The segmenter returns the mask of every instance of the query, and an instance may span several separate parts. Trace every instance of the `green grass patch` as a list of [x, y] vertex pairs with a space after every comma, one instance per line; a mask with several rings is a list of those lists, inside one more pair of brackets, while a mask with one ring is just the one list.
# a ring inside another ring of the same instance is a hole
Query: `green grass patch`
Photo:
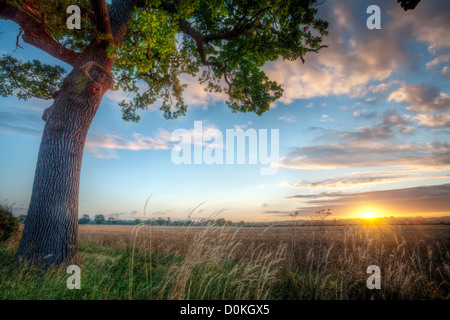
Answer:
[[0, 246], [0, 299], [96, 299], [100, 300], [123, 299], [152, 299], [156, 297], [155, 290], [163, 279], [169, 267], [181, 262], [183, 258], [174, 256], [146, 255], [139, 253], [134, 253], [130, 250], [124, 251], [102, 247], [97, 247], [90, 244], [82, 244], [79, 249], [79, 255], [81, 274], [81, 289], [71, 290], [67, 288], [67, 280], [71, 274], [67, 274], [65, 267], [53, 268], [43, 271], [29, 266], [18, 268], [14, 265], [16, 247]]
[[259, 281], [263, 270], [257, 270], [241, 263], [230, 261], [190, 261], [184, 257], [178, 255], [156, 254], [146, 254], [136, 251], [115, 249], [85, 244], [80, 245], [79, 252], [81, 275], [81, 288], [71, 290], [67, 288], [67, 279], [72, 275], [66, 273], [65, 267], [53, 268], [43, 271], [29, 266], [17, 268], [14, 263], [16, 247], [0, 246], [0, 299], [5, 300], [10, 299], [57, 300], [61, 299], [104, 300], [131, 299], [141, 300], [166, 299], [235, 299], [236, 297], [244, 299], [259, 298], [268, 294], [257, 295], [268, 289]]

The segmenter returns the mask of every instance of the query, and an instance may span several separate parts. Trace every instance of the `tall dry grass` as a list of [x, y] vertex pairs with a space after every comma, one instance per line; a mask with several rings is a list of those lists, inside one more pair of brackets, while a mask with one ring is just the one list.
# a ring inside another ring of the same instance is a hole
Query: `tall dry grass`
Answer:
[[[119, 249], [132, 248], [132, 253], [139, 252], [182, 257], [171, 265], [159, 285], [152, 289], [156, 298], [181, 299], [253, 299], [273, 298], [278, 299], [449, 299], [450, 262], [448, 226], [385, 226], [369, 225], [357, 227], [311, 226], [295, 226], [288, 228], [250, 228], [218, 227], [211, 225], [205, 227], [173, 227], [139, 226], [132, 228], [124, 226], [83, 226], [80, 230], [80, 241]], [[367, 275], [366, 270], [369, 265], [377, 265], [382, 269], [382, 290], [368, 290], [366, 286]], [[129, 298], [133, 296], [133, 254], [130, 260], [130, 281], [131, 287]], [[153, 273], [150, 266], [146, 272], [150, 278]]]
[[[276, 248], [266, 247], [264, 243], [252, 243], [250, 246], [239, 238], [241, 228], [234, 228], [220, 227], [210, 224], [200, 228], [195, 227], [179, 228], [177, 233], [173, 233], [173, 228], [168, 227], [164, 228], [144, 225], [132, 227], [128, 241], [121, 238], [94, 236], [103, 245], [107, 244], [112, 247], [125, 249], [126, 243], [131, 251], [129, 262], [129, 279], [130, 287], [128, 292], [129, 298], [133, 299], [133, 270], [135, 270], [135, 254], [143, 253], [144, 258], [151, 254], [169, 256], [173, 256], [173, 262], [166, 270], [162, 281], [151, 289], [156, 299], [269, 299], [270, 290], [276, 280], [283, 262], [286, 245], [281, 242]], [[142, 265], [148, 278], [148, 283], [152, 283], [152, 265], [145, 260]], [[93, 243], [91, 238], [88, 242]]]
[[[324, 299], [372, 299], [376, 298], [389, 299], [448, 299], [450, 295], [450, 255], [448, 238], [443, 239], [422, 237], [420, 233], [415, 236], [403, 233], [400, 226], [395, 230], [373, 225], [358, 227], [348, 227], [338, 236], [326, 233], [336, 227], [319, 227], [307, 234], [294, 230], [293, 238], [287, 251], [292, 255], [286, 258], [290, 260], [288, 277], [291, 288], [290, 293], [295, 292], [293, 298]], [[367, 290], [366, 281], [369, 276], [366, 272], [368, 265], [378, 265], [381, 270], [381, 290]], [[413, 233], [412, 229], [406, 233]]]

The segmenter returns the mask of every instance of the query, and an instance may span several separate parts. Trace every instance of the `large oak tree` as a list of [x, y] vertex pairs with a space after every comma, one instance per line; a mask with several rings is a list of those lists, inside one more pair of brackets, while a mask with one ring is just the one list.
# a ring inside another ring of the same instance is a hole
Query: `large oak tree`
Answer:
[[[183, 91], [187, 86], [180, 81], [180, 75], [189, 74], [198, 78], [210, 92], [225, 92], [229, 97], [227, 104], [235, 112], [254, 112], [260, 115], [269, 109], [271, 104], [283, 94], [282, 85], [270, 80], [262, 69], [264, 63], [282, 58], [290, 60], [302, 59], [307, 52], [320, 50], [322, 37], [327, 33], [327, 22], [316, 17], [317, 5], [315, 0], [181, 0], [171, 1], [149, 0], [112, 0], [110, 4], [103, 0], [54, 1], [44, 0], [0, 0], [0, 17], [14, 21], [21, 28], [16, 43], [21, 39], [71, 66], [72, 70], [64, 77], [65, 70], [59, 66], [49, 66], [36, 61], [24, 62], [5, 54], [0, 60], [0, 94], [4, 96], [15, 94], [21, 99], [36, 97], [54, 100], [52, 106], [45, 110], [42, 118], [46, 122], [40, 147], [29, 209], [23, 234], [17, 253], [17, 262], [27, 262], [43, 267], [66, 262], [72, 264], [77, 263], [78, 203], [80, 173], [83, 151], [88, 130], [105, 92], [111, 89], [133, 92], [133, 100], [120, 102], [124, 120], [139, 121], [138, 110], [159, 102], [163, 116], [169, 119], [186, 114], [187, 108], [183, 100]], [[67, 7], [74, 4], [81, 8], [81, 30], [66, 28]]]

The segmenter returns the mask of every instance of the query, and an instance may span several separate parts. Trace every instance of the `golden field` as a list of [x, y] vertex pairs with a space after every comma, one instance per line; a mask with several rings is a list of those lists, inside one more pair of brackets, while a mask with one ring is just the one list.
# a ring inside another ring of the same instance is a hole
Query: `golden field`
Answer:
[[[218, 263], [232, 261], [244, 264], [250, 275], [254, 269], [258, 273], [248, 279], [265, 282], [260, 288], [266, 288], [270, 283], [270, 289], [284, 299], [306, 298], [311, 299], [357, 299], [361, 298], [404, 299], [449, 299], [450, 292], [450, 225], [382, 225], [371, 224], [358, 226], [314, 226], [260, 227], [220, 227], [214, 226], [196, 227], [147, 226], [79, 225], [79, 240], [81, 245], [89, 243], [93, 245], [123, 250], [128, 248], [137, 253], [176, 254], [184, 257], [183, 263], [173, 273], [172, 278], [176, 280], [172, 298], [185, 295], [191, 274], [201, 265], [214, 265]], [[369, 276], [366, 272], [368, 265], [376, 265], [380, 267], [382, 275], [382, 290], [367, 290], [366, 281]], [[265, 297], [262, 292], [258, 297]]]

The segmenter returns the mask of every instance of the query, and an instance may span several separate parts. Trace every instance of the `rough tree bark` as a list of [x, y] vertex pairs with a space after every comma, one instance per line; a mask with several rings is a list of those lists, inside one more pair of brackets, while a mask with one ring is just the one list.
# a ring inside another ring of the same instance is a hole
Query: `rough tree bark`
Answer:
[[73, 264], [77, 262], [78, 206], [78, 200], [80, 173], [83, 151], [88, 130], [99, 106], [103, 94], [113, 86], [113, 80], [98, 67], [100, 66], [108, 72], [111, 68], [112, 64], [104, 49], [92, 48], [76, 64], [73, 70], [66, 78], [63, 85], [46, 117], [46, 123], [41, 142], [36, 169], [31, 199], [22, 238], [18, 249], [17, 256], [18, 262], [25, 261], [44, 267], [65, 262]]
[[[94, 9], [98, 15], [97, 20], [98, 27], [106, 34], [111, 34], [111, 39], [89, 45], [83, 52], [79, 54], [73, 64], [73, 70], [66, 78], [51, 107], [44, 113], [43, 118], [46, 122], [39, 151], [31, 199], [23, 233], [16, 256], [16, 263], [28, 263], [45, 269], [52, 265], [66, 264], [77, 264], [78, 256], [78, 206], [80, 173], [84, 147], [88, 131], [104, 93], [115, 85], [110, 74], [114, 59], [109, 57], [106, 50], [111, 40], [118, 46], [126, 32], [126, 24], [133, 9], [133, 1], [129, 0], [113, 1], [111, 12], [107, 12], [104, 1], [93, 1]], [[18, 14], [14, 13], [13, 21], [17, 21]]]

